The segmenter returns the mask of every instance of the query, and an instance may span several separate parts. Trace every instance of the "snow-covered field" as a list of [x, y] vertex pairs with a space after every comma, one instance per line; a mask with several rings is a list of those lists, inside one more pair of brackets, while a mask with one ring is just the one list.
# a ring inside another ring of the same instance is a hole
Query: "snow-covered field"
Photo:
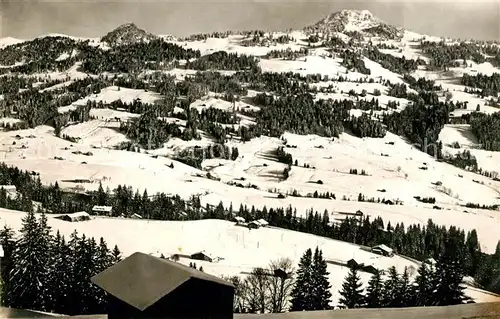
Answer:
[[[99, 238], [103, 236], [109, 245], [118, 245], [125, 257], [137, 251], [153, 254], [169, 256], [175, 254], [189, 255], [202, 251], [222, 259], [214, 263], [195, 260], [198, 267], [202, 266], [205, 272], [216, 275], [246, 275], [241, 272], [249, 272], [256, 267], [266, 267], [270, 261], [283, 257], [289, 258], [297, 265], [303, 253], [309, 248], [319, 247], [327, 261], [346, 262], [351, 259], [382, 269], [386, 269], [394, 265], [401, 274], [406, 266], [414, 277], [419, 264], [398, 256], [386, 257], [364, 251], [357, 245], [302, 233], [274, 228], [263, 228], [250, 230], [245, 227], [237, 226], [232, 222], [216, 220], [188, 221], [155, 221], [97, 217], [89, 221], [71, 223], [49, 216], [48, 223], [54, 232], [58, 230], [67, 238], [74, 230], [89, 237]], [[332, 298], [334, 305], [339, 297], [338, 291], [349, 269], [343, 266], [328, 263], [329, 279], [332, 286]], [[24, 213], [0, 209], [0, 224], [5, 224], [19, 230]], [[492, 302], [500, 298], [480, 290], [468, 288], [467, 292], [479, 302]], [[370, 274], [361, 272], [360, 277], [365, 284], [369, 281]], [[186, 264], [193, 260], [181, 257], [180, 262]]]
[[[237, 138], [230, 139], [226, 145], [239, 148], [239, 157], [234, 161], [216, 159], [204, 160], [201, 171], [171, 158], [184, 148], [209, 145], [213, 142], [202, 132], [202, 139], [187, 141], [174, 137], [161, 148], [153, 151], [130, 152], [114, 150], [115, 146], [129, 139], [119, 131], [120, 123], [141, 115], [106, 108], [90, 110], [93, 120], [78, 124], [71, 123], [62, 129], [61, 135], [79, 139], [74, 143], [55, 137], [53, 128], [46, 126], [12, 132], [0, 132], [0, 161], [27, 170], [40, 172], [43, 183], [58, 182], [61, 187], [73, 187], [77, 185], [62, 180], [85, 179], [93, 182], [79, 185], [88, 190], [95, 190], [100, 182], [111, 189], [124, 184], [148, 193], [163, 192], [187, 198], [199, 194], [203, 205], [223, 203], [227, 206], [285, 207], [292, 205], [301, 217], [312, 208], [320, 213], [326, 210], [335, 217], [337, 212], [354, 212], [358, 210], [371, 217], [381, 216], [386, 223], [426, 224], [429, 218], [436, 224], [477, 230], [482, 252], [492, 253], [500, 238], [500, 211], [465, 208], [466, 203], [491, 205], [500, 204], [500, 182], [467, 172], [428, 156], [399, 136], [389, 133], [383, 138], [357, 138], [347, 132], [334, 139], [311, 135], [303, 136], [287, 132], [282, 136], [290, 147], [284, 147], [298, 165], [292, 167], [287, 180], [281, 177], [286, 166], [269, 157], [271, 152], [284, 145], [283, 140], [263, 136], [244, 143]], [[75, 228], [89, 236], [104, 236], [110, 244], [117, 244], [127, 255], [136, 251], [167, 254], [196, 252], [204, 249], [225, 259], [215, 264], [199, 262], [207, 272], [222, 275], [238, 274], [282, 256], [291, 257], [296, 263], [304, 250], [319, 245], [328, 259], [346, 260], [354, 258], [386, 268], [394, 264], [400, 271], [413, 263], [400, 257], [386, 258], [366, 253], [354, 245], [293, 232], [268, 228], [250, 231], [223, 221], [171, 222], [127, 220], [99, 218], [88, 222], [72, 224], [51, 218], [50, 225], [68, 236]], [[383, 82], [403, 83], [402, 76], [384, 68], [378, 63], [363, 57], [364, 64], [372, 73], [367, 75], [344, 68], [341, 59], [324, 47], [309, 47], [303, 31], [287, 33], [295, 39], [288, 43], [245, 46], [241, 35], [195, 41], [167, 40], [182, 47], [199, 50], [203, 56], [218, 51], [258, 56], [261, 72], [292, 72], [302, 75], [328, 75], [328, 81], [307, 84], [312, 87], [333, 89], [328, 93], [317, 93], [315, 99], [377, 100], [383, 109], [392, 101], [399, 102], [398, 112], [411, 104], [408, 100], [388, 96], [389, 87]], [[422, 67], [411, 75], [434, 80], [451, 94], [451, 101], [468, 103], [467, 108], [454, 111], [454, 116], [475, 111], [478, 105], [481, 112], [491, 114], [499, 110], [487, 105], [489, 99], [466, 93], [458, 78], [465, 74], [492, 74], [500, 71], [489, 63], [477, 64], [466, 60], [467, 65], [444, 72], [431, 72]], [[500, 172], [500, 153], [480, 150], [469, 125], [446, 125], [439, 136], [446, 152], [452, 154], [469, 149], [483, 170]], [[61, 114], [91, 101], [109, 103], [119, 100], [127, 104], [139, 99], [144, 103], [155, 103], [161, 96], [154, 92], [109, 86], [97, 94], [91, 94], [71, 104], [58, 107]], [[373, 40], [396, 47], [380, 51], [394, 56], [429, 61], [417, 47], [421, 39], [438, 42], [442, 39], [405, 31], [401, 40]], [[211, 92], [190, 105], [199, 111], [210, 107], [235, 112], [241, 119], [240, 125], [251, 125], [255, 119], [237, 113], [243, 111], [260, 111], [259, 107], [246, 103], [246, 99], [232, 103], [222, 100], [220, 96]], [[45, 89], [51, 91], [68, 85], [77, 79], [93, 76], [82, 72], [79, 61], [66, 71], [37, 73], [25, 76], [65, 80], [61, 84]], [[271, 50], [298, 50], [308, 47], [308, 55], [295, 60], [269, 59], [263, 57]], [[329, 265], [335, 301], [341, 281], [347, 273], [347, 268]], [[179, 68], [160, 70], [182, 81], [197, 71], [184, 69], [181, 62]], [[0, 210], [0, 219], [17, 228], [22, 214]], [[404, 205], [390, 205], [357, 201], [359, 193], [368, 198], [402, 201]], [[337, 199], [314, 199], [307, 194], [332, 192]], [[438, 208], [419, 202], [415, 196], [435, 198]], [[0, 48], [25, 41], [4, 37], [0, 42]], [[479, 300], [486, 300], [488, 295], [469, 288], [468, 293]], [[107, 50], [107, 45], [98, 39], [90, 39], [90, 45]], [[286, 194], [295, 190], [304, 197], [278, 198], [278, 193]], [[238, 180], [257, 189], [227, 185]], [[349, 174], [350, 169], [366, 170], [367, 176]], [[185, 127], [186, 121], [170, 117], [165, 119]], [[351, 89], [360, 94], [366, 89], [366, 97], [347, 95]], [[70, 50], [57, 59], [62, 60], [78, 53]], [[1, 123], [13, 123], [19, 121], [8, 117], [0, 119]], [[353, 22], [346, 29], [358, 30], [361, 26]], [[348, 43], [350, 36], [338, 32], [339, 37]], [[358, 117], [363, 111], [354, 108], [350, 113]], [[208, 172], [221, 181], [203, 178]], [[286, 33], [276, 33], [264, 35], [275, 38]], [[248, 90], [248, 98], [260, 92]], [[143, 71], [140, 76], [148, 75], [154, 71]], [[185, 112], [177, 106], [174, 113]], [[382, 94], [375, 97], [374, 90], [379, 90]], [[458, 141], [459, 149], [450, 146]], [[219, 71], [229, 75], [235, 71]], [[91, 156], [78, 153], [92, 152]], [[341, 76], [346, 82], [337, 82]]]
[[[12, 132], [0, 132], [0, 155], [5, 163], [27, 170], [40, 171], [42, 181], [49, 183], [59, 182], [61, 186], [76, 186], [59, 181], [79, 178], [93, 180], [92, 184], [78, 184], [88, 189], [96, 189], [99, 181], [112, 189], [123, 183], [151, 193], [158, 191], [177, 194], [186, 198], [194, 194], [200, 194], [204, 203], [217, 204], [221, 201], [227, 206], [231, 203], [236, 207], [241, 204], [259, 207], [284, 207], [291, 204], [302, 214], [312, 207], [318, 211], [355, 211], [359, 209], [371, 216], [379, 216], [392, 223], [403, 222], [407, 225], [414, 223], [425, 224], [430, 217], [436, 223], [448, 226], [455, 225], [467, 230], [476, 229], [484, 251], [493, 252], [500, 237], [498, 230], [500, 217], [497, 211], [469, 209], [459, 206], [470, 202], [490, 205], [498, 202], [499, 183], [482, 176], [462, 171], [448, 164], [437, 162], [431, 157], [413, 148], [398, 137], [389, 133], [384, 139], [360, 139], [345, 133], [335, 141], [317, 136], [302, 136], [285, 133], [289, 145], [297, 145], [297, 148], [286, 148], [298, 162], [299, 166], [293, 166], [288, 180], [282, 182], [281, 175], [285, 165], [266, 158], [266, 154], [282, 144], [279, 139], [263, 137], [242, 144], [235, 140], [228, 142], [228, 146], [237, 146], [241, 155], [236, 161], [217, 159], [206, 160], [203, 165], [212, 175], [220, 177], [221, 182], [193, 176], [204, 172], [163, 156], [154, 158], [149, 154], [114, 150], [109, 148], [112, 144], [127, 140], [125, 136], [117, 131], [118, 122], [95, 120], [81, 124], [71, 125], [61, 132], [81, 139], [76, 144], [53, 136], [53, 129], [48, 127]], [[276, 193], [268, 193], [275, 189], [281, 193], [291, 192], [295, 189], [304, 196], [315, 191], [335, 193], [337, 200], [291, 197], [279, 200]], [[208, 144], [209, 140], [183, 142], [178, 139], [172, 139], [163, 148], [150, 153], [168, 155], [182, 148]], [[388, 205], [356, 201], [359, 193], [363, 193], [366, 198], [381, 198], [404, 201], [404, 205]], [[258, 185], [259, 190], [239, 188], [225, 183], [244, 177], [246, 183]], [[435, 197], [437, 203], [443, 210], [432, 209], [432, 205], [419, 203], [413, 196]], [[348, 174], [351, 168], [366, 171], [368, 176]], [[92, 156], [72, 154], [76, 150], [83, 152], [92, 152]], [[169, 180], [169, 183], [156, 183], [155, 180]], [[173, 162], [176, 168], [172, 169], [166, 166]], [[472, 180], [483, 181], [484, 185], [476, 183]], [[311, 168], [303, 168], [304, 163], [309, 164]], [[443, 184], [439, 186], [432, 184], [439, 181]], [[19, 141], [15, 135], [24, 137]], [[316, 184], [321, 179], [324, 184]], [[418, 169], [425, 166], [427, 170]]]

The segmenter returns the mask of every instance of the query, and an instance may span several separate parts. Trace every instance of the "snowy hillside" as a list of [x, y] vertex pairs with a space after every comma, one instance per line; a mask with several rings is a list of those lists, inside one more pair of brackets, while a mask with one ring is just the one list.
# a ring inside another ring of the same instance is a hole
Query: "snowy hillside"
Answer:
[[[500, 240], [500, 115], [500, 49], [498, 44], [475, 41], [464, 42], [424, 35], [387, 24], [368, 11], [345, 10], [331, 14], [304, 29], [284, 32], [249, 31], [200, 34], [184, 38], [154, 35], [129, 22], [99, 38], [87, 39], [55, 34], [24, 41], [11, 38], [0, 39], [0, 162], [29, 172], [46, 186], [56, 184], [64, 193], [54, 205], [50, 196], [35, 203], [48, 211], [86, 209], [96, 204], [96, 191], [109, 189], [110, 202], [120, 204], [114, 215], [128, 217], [139, 210], [131, 200], [147, 192], [151, 198], [181, 199], [204, 208], [221, 206], [222, 211], [245, 206], [250, 211], [291, 207], [294, 220], [307, 220], [313, 212], [329, 218], [330, 226], [359, 211], [372, 221], [381, 216], [386, 233], [393, 233], [395, 225], [422, 229], [431, 221], [447, 230], [459, 228], [460, 240], [473, 246], [472, 231], [477, 236], [477, 250], [493, 255]], [[354, 257], [385, 268], [395, 265], [399, 270], [414, 263], [406, 259], [377, 257], [352, 244], [270, 228], [249, 231], [225, 221], [164, 221], [99, 218], [84, 223], [72, 224], [50, 218], [50, 225], [68, 235], [76, 227], [80, 232], [105, 239], [129, 254], [135, 251], [177, 253], [180, 246], [186, 252], [207, 249], [226, 258], [218, 263], [202, 265], [209, 273], [231, 275], [262, 265], [283, 254], [297, 262], [306, 248], [319, 245], [328, 259], [345, 261]], [[348, 269], [329, 264], [335, 301], [340, 284]], [[437, 254], [439, 249], [423, 240], [409, 253], [413, 259], [421, 252]], [[7, 224], [20, 225], [20, 214], [1, 210], [0, 219]], [[5, 203], [6, 208], [26, 207], [25, 197], [41, 196], [35, 192]], [[18, 182], [17, 173], [0, 175], [0, 186]], [[170, 219], [166, 210], [153, 216], [157, 219]], [[172, 208], [175, 214], [184, 214], [184, 206]], [[481, 277], [471, 269], [467, 275]], [[130, 188], [126, 196], [118, 192]], [[24, 192], [34, 191], [17, 185]]]
[[[214, 262], [195, 261], [198, 266], [202, 266], [205, 272], [219, 276], [232, 276], [236, 275], [244, 277], [256, 267], [266, 267], [271, 261], [281, 258], [289, 258], [297, 265], [305, 249], [318, 246], [322, 250], [324, 258], [328, 261], [329, 280], [332, 285], [333, 305], [339, 297], [338, 291], [349, 270], [347, 266], [341, 266], [333, 263], [345, 263], [350, 259], [385, 270], [394, 265], [400, 273], [407, 266], [413, 279], [419, 264], [398, 256], [385, 257], [362, 250], [360, 246], [306, 234], [274, 228], [263, 228], [251, 230], [245, 227], [237, 226], [232, 222], [212, 220], [181, 222], [175, 222], [98, 218], [87, 221], [72, 223], [49, 217], [49, 225], [53, 231], [60, 231], [62, 235], [69, 237], [74, 230], [88, 237], [99, 238], [109, 228], [115, 229], [106, 238], [108, 244], [123, 247], [124, 257], [138, 251], [155, 255], [171, 256], [175, 254], [188, 255], [203, 251], [221, 260]], [[19, 229], [21, 225], [22, 212], [9, 211], [2, 209], [0, 223]], [[467, 293], [478, 302], [488, 302], [499, 301], [500, 298], [483, 291], [469, 287]], [[371, 274], [362, 272], [360, 275], [365, 285], [368, 281]], [[180, 262], [187, 265], [193, 261], [189, 258], [181, 257]]]

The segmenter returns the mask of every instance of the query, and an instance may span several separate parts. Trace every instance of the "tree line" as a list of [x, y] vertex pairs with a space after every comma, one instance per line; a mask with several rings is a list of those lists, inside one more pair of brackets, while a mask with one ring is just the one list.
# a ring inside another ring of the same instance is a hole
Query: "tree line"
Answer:
[[0, 185], [16, 185], [18, 195], [14, 198], [10, 198], [4, 189], [0, 189], [0, 206], [10, 209], [25, 211], [33, 211], [32, 201], [40, 202], [43, 209], [52, 213], [70, 213], [80, 211], [92, 212], [92, 207], [96, 205], [113, 207], [112, 216], [122, 216], [129, 217], [136, 213], [147, 219], [166, 220], [184, 220], [217, 219], [230, 220], [235, 216], [240, 216], [248, 220], [266, 219], [271, 226], [308, 233], [367, 246], [371, 246], [383, 243], [393, 248], [398, 253], [419, 260], [439, 257], [444, 248], [445, 239], [454, 238], [457, 246], [456, 250], [467, 275], [472, 276], [482, 285], [488, 289], [499, 292], [500, 288], [494, 280], [494, 271], [500, 271], [500, 264], [495, 265], [491, 263], [491, 256], [481, 252], [476, 230], [466, 232], [455, 227], [448, 228], [434, 224], [430, 219], [426, 226], [385, 223], [379, 216], [373, 220], [366, 216], [361, 219], [347, 218], [339, 223], [331, 223], [328, 211], [322, 213], [311, 211], [305, 212], [303, 219], [297, 216], [297, 210], [291, 206], [284, 208], [259, 208], [240, 205], [239, 209], [225, 206], [221, 203], [215, 206], [207, 205], [202, 207], [199, 197], [194, 196], [187, 200], [182, 199], [178, 196], [168, 196], [162, 192], [151, 196], [145, 191], [141, 194], [128, 186], [119, 186], [112, 191], [101, 186], [96, 191], [84, 196], [62, 191], [57, 184], [44, 187], [36, 173], [23, 171], [1, 163], [0, 168]]
[[[351, 309], [358, 308], [386, 308], [440, 306], [454, 305], [472, 301], [470, 297], [465, 295], [463, 281], [464, 273], [458, 262], [458, 257], [453, 254], [454, 243], [449, 242], [435, 264], [432, 260], [427, 260], [421, 264], [414, 279], [407, 268], [400, 274], [394, 266], [387, 269], [375, 269], [367, 285], [364, 285], [359, 276], [360, 267], [354, 263], [349, 266], [349, 272], [340, 287], [332, 287], [328, 278], [327, 261], [323, 256], [322, 252], [317, 246], [313, 254], [312, 249], [307, 249], [302, 256], [296, 269], [290, 259], [284, 258], [271, 261], [267, 268], [255, 268], [243, 280], [240, 276], [222, 277], [235, 285], [234, 313], [273, 313], [289, 311], [306, 311], [327, 310], [335, 308], [331, 305], [331, 288], [338, 289], [340, 297], [337, 303], [339, 307]], [[495, 255], [496, 261], [500, 256], [500, 249]]]

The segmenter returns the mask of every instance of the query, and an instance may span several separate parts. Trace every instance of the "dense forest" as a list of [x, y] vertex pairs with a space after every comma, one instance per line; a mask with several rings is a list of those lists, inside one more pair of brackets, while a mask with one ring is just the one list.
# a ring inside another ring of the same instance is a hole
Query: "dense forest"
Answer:
[[18, 234], [7, 226], [0, 230], [0, 243], [4, 250], [1, 273], [1, 298], [3, 307], [37, 310], [62, 314], [75, 315], [106, 313], [106, 301], [104, 291], [91, 282], [90, 278], [113, 265], [121, 260], [121, 253], [116, 245], [113, 250], [109, 249], [104, 239], [100, 238], [99, 243], [93, 238], [88, 238], [75, 232], [67, 239], [58, 232], [54, 235], [47, 223], [47, 217], [42, 213], [37, 220], [33, 212], [28, 212], [22, 221], [22, 226]]
[[406, 59], [403, 55], [401, 58], [393, 56], [393, 55], [380, 52], [377, 48], [370, 48], [363, 52], [365, 56], [369, 59], [378, 63], [383, 67], [393, 72], [400, 74], [406, 74], [411, 72], [417, 70], [420, 65], [425, 65], [425, 61], [421, 59], [416, 60], [410, 59]]
[[482, 113], [476, 113], [478, 112], [472, 114], [469, 121], [470, 121], [471, 130], [485, 150], [494, 151], [500, 151], [500, 114], [496, 113], [489, 115]]
[[[481, 63], [485, 62], [485, 58], [481, 53], [479, 48], [476, 44], [461, 42], [458, 44], [450, 44], [443, 42], [421, 41], [420, 47], [425, 55], [429, 56], [431, 60], [427, 67], [430, 70], [446, 70], [452, 67], [459, 67], [464, 64], [466, 64], [466, 60], [471, 60], [477, 63]], [[462, 63], [456, 60], [462, 60]]]
[[462, 75], [461, 83], [464, 85], [472, 88], [476, 88], [480, 89], [480, 96], [484, 98], [490, 96], [497, 97], [500, 90], [500, 73], [494, 73], [490, 76], [482, 74], [474, 75], [469, 75], [466, 73]]

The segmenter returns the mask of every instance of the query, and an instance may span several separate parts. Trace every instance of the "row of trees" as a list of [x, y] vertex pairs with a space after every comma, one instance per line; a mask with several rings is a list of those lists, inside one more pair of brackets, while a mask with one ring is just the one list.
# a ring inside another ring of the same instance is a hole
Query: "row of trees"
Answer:
[[426, 64], [425, 61], [419, 58], [416, 60], [411, 59], [407, 59], [403, 56], [400, 58], [390, 54], [386, 54], [381, 52], [375, 47], [373, 47], [364, 51], [364, 55], [369, 59], [378, 63], [383, 67], [391, 71], [399, 74], [403, 74], [410, 73], [418, 69], [419, 66]]
[[[348, 308], [365, 308], [441, 306], [460, 304], [472, 300], [464, 294], [463, 271], [453, 250], [454, 244], [449, 242], [436, 264], [427, 261], [421, 264], [416, 275], [413, 279], [407, 268], [400, 274], [394, 266], [387, 269], [376, 269], [366, 286], [360, 279], [358, 266], [351, 265], [350, 270], [341, 287], [336, 287], [339, 291], [340, 297], [337, 304], [341, 307]], [[296, 271], [290, 259], [280, 259], [271, 262], [268, 268], [255, 268], [244, 280], [237, 276], [223, 278], [233, 283], [235, 288], [234, 312], [256, 313], [294, 311], [311, 311], [332, 309], [331, 302], [331, 285], [328, 278], [330, 274], [327, 269], [327, 263], [317, 246], [313, 254], [312, 249], [307, 249], [301, 258]]]
[[121, 260], [121, 253], [117, 246], [111, 251], [102, 237], [98, 243], [94, 238], [88, 238], [84, 235], [80, 236], [76, 231], [71, 235], [68, 241], [58, 232], [54, 235], [47, 223], [47, 218], [43, 213], [38, 220], [32, 212], [28, 212], [22, 220], [22, 226], [18, 235], [6, 225], [0, 232], [0, 242], [4, 250], [1, 275], [2, 282], [1, 291], [2, 302], [4, 306], [22, 309], [28, 309], [72, 315], [106, 313], [106, 303], [104, 291], [91, 282], [90, 278]]
[[445, 43], [444, 41], [439, 42], [427, 41], [421, 41], [420, 47], [425, 55], [429, 56], [432, 59], [428, 65], [428, 69], [433, 70], [445, 70], [451, 67], [460, 67], [461, 63], [456, 60], [461, 60], [465, 61], [470, 59], [477, 63], [481, 63], [485, 62], [485, 58], [481, 53], [479, 48], [476, 44], [463, 42], [456, 44]]
[[470, 126], [473, 133], [480, 143], [485, 150], [494, 151], [500, 151], [500, 113], [494, 113], [490, 115], [482, 113], [475, 113], [470, 116], [469, 121]]
[[106, 205], [113, 206], [113, 216], [129, 216], [136, 213], [148, 219], [168, 220], [229, 219], [239, 215], [247, 220], [265, 219], [273, 226], [309, 233], [368, 246], [383, 243], [395, 249], [398, 253], [420, 260], [439, 257], [443, 251], [446, 238], [455, 238], [456, 249], [467, 275], [474, 276], [480, 284], [491, 289], [498, 289], [491, 271], [499, 270], [499, 264], [491, 269], [490, 256], [481, 252], [476, 230], [466, 232], [455, 227], [446, 228], [429, 221], [426, 226], [419, 225], [387, 224], [380, 218], [372, 220], [368, 217], [360, 219], [346, 219], [338, 224], [331, 224], [328, 211], [322, 213], [311, 211], [305, 213], [303, 218], [298, 217], [298, 211], [292, 207], [282, 208], [260, 208], [241, 206], [236, 210], [231, 206], [226, 208], [220, 202], [219, 205], [202, 207], [198, 196], [185, 201], [178, 196], [171, 196], [161, 193], [151, 196], [145, 191], [141, 194], [130, 187], [120, 186], [111, 192], [100, 187], [97, 191], [85, 196], [63, 192], [58, 185], [43, 186], [36, 173], [26, 172], [0, 163], [0, 185], [15, 185], [19, 194], [14, 198], [9, 197], [4, 190], [0, 191], [0, 206], [6, 208], [27, 211], [33, 210], [32, 201], [40, 202], [43, 208], [54, 213], [69, 213], [79, 211], [91, 211], [94, 205]]
[[470, 75], [466, 73], [464, 73], [461, 80], [461, 83], [466, 86], [479, 89], [481, 90], [480, 95], [482, 97], [486, 97], [490, 96], [497, 97], [500, 90], [500, 73], [494, 73], [490, 76], [483, 74], [474, 75]]

